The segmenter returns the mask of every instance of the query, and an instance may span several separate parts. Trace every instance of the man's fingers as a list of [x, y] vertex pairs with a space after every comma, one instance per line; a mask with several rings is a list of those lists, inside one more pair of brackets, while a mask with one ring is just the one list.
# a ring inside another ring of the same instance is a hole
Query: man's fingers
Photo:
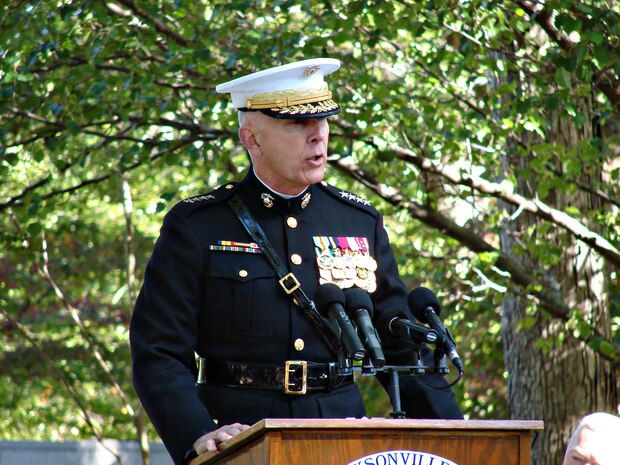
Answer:
[[216, 440], [220, 443], [225, 441], [233, 437], [233, 434], [231, 434], [225, 431], [219, 431], [216, 436]]
[[228, 427], [227, 431], [234, 436], [249, 428], [249, 425], [234, 423]]
[[249, 428], [249, 425], [237, 423], [226, 425], [218, 429], [205, 434], [194, 443], [194, 448], [199, 455], [205, 452], [214, 452], [220, 450], [219, 445], [244, 431]]
[[206, 451], [210, 452], [214, 452], [218, 450], [218, 448], [216, 440], [212, 438], [206, 440]]

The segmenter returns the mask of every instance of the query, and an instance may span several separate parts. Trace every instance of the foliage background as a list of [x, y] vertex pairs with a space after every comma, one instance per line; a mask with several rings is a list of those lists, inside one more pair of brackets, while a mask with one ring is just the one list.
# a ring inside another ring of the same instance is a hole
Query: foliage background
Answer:
[[[508, 295], [518, 295], [527, 302], [526, 316], [518, 321], [521, 328], [536, 329], [541, 320], [556, 322], [561, 330], [550, 338], [539, 332], [536, 348], [545, 353], [573, 338], [606, 362], [614, 382], [604, 406], [617, 405], [620, 302], [618, 104], [620, 10], [613, 2], [557, 0], [541, 3], [517, 1], [237, 1], [30, 0], [5, 2], [0, 9], [0, 302], [2, 325], [0, 372], [0, 437], [65, 440], [95, 436], [124, 439], [139, 436], [143, 419], [130, 382], [127, 328], [135, 295], [165, 211], [182, 198], [208, 191], [239, 176], [249, 163], [236, 137], [236, 117], [226, 97], [214, 93], [215, 85], [248, 72], [313, 56], [339, 57], [344, 66], [330, 79], [331, 89], [346, 111], [332, 120], [329, 182], [365, 195], [384, 215], [404, 279], [411, 288], [421, 284], [437, 291], [466, 367], [467, 376], [454, 389], [467, 418], [510, 418], [505, 346], [502, 342], [502, 313]], [[576, 239], [586, 253], [602, 262], [601, 293], [602, 317], [592, 318], [579, 301], [565, 301], [554, 286], [564, 276], [556, 270]], [[370, 415], [386, 415], [390, 406], [372, 379], [362, 380]], [[502, 235], [516, 219], [527, 223], [507, 256], [501, 248]], [[515, 262], [530, 263], [521, 275]], [[578, 199], [585, 193], [590, 200], [586, 207]]]

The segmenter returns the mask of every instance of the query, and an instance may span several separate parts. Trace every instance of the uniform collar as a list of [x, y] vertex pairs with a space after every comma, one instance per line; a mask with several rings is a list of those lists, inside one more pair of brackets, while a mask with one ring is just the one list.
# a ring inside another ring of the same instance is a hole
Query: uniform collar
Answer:
[[254, 206], [263, 210], [267, 210], [276, 213], [285, 213], [292, 214], [297, 213], [308, 207], [312, 199], [312, 193], [314, 190], [314, 186], [309, 186], [304, 192], [297, 196], [292, 198], [286, 199], [276, 193], [264, 185], [256, 176], [251, 168], [240, 184], [243, 198]]

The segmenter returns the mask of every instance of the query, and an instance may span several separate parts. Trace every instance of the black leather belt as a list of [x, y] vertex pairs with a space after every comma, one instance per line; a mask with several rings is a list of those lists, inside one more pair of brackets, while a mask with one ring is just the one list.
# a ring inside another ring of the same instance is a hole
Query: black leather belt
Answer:
[[262, 389], [273, 389], [282, 390], [285, 394], [302, 395], [312, 391], [329, 391], [340, 386], [353, 383], [354, 379], [352, 375], [344, 376], [339, 376], [336, 363], [317, 363], [302, 361], [288, 361], [280, 366], [254, 364], [219, 362], [207, 362], [200, 358], [198, 384], [221, 385], [232, 387], [248, 387]]

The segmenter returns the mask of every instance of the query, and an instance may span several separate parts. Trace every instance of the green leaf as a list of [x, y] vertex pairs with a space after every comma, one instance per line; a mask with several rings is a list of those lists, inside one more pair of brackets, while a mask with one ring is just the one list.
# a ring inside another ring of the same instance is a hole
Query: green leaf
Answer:
[[[137, 434], [113, 383], [99, 371], [86, 340], [67, 316], [66, 307], [36, 270], [42, 259], [41, 224], [45, 232], [49, 268], [66, 298], [87, 319], [95, 341], [106, 341], [103, 355], [133, 406], [139, 405], [130, 381], [127, 328], [133, 301], [167, 210], [177, 201], [239, 179], [249, 166], [248, 155], [238, 139], [236, 114], [227, 95], [215, 93], [216, 84], [271, 66], [311, 57], [338, 57], [342, 67], [324, 80], [344, 111], [330, 119], [328, 182], [367, 198], [382, 215], [404, 283], [439, 289], [459, 346], [465, 351], [468, 376], [452, 387], [468, 418], [508, 418], [508, 377], [538, 383], [528, 368], [507, 374], [502, 336], [520, 329], [527, 350], [540, 346], [548, 366], [563, 355], [564, 346], [577, 347], [572, 339], [594, 337], [589, 321], [594, 314], [609, 313], [612, 324], [601, 318], [599, 330], [610, 338], [593, 342], [586, 356], [595, 364], [618, 355], [620, 298], [612, 271], [604, 273], [572, 253], [600, 256], [592, 240], [585, 244], [541, 214], [518, 207], [545, 201], [615, 245], [620, 243], [620, 219], [614, 206], [620, 173], [615, 160], [617, 110], [606, 88], [620, 72], [618, 10], [614, 3], [556, 1], [546, 4], [560, 35], [573, 41], [568, 48], [531, 28], [535, 19], [512, 2], [407, 2], [353, 1], [200, 2], [166, 0], [138, 3], [153, 22], [105, 2], [13, 2], [0, 13], [0, 293], [0, 308], [27, 326], [54, 359], [50, 367], [21, 333], [9, 324], [1, 337], [0, 400], [0, 430], [5, 439], [57, 439], [60, 430], [65, 441], [93, 435], [67, 392], [61, 388], [55, 367], [65, 371], [106, 438], [129, 439]], [[580, 307], [558, 337], [539, 328], [561, 328], [565, 322], [541, 307], [533, 297], [552, 296], [550, 305]], [[133, 234], [128, 236], [121, 179], [122, 168], [131, 194]], [[369, 386], [364, 398], [390, 409], [381, 387]], [[527, 313], [519, 324], [499, 317], [511, 304]], [[128, 244], [135, 255], [135, 289], [128, 289]], [[162, 119], [197, 123], [202, 129], [169, 126]], [[571, 364], [577, 357], [566, 357], [568, 373], [584, 368]], [[579, 281], [580, 291], [567, 295], [553, 290], [573, 288]], [[487, 244], [500, 252], [476, 253]], [[527, 267], [527, 273], [515, 273], [509, 265]]]
[[609, 342], [609, 341], [604, 340], [599, 344], [598, 348], [601, 353], [606, 356], [611, 358], [612, 357], [617, 356], [618, 351], [618, 347]]
[[481, 262], [488, 264], [492, 264], [496, 262], [499, 257], [499, 252], [482, 252], [478, 254], [478, 258], [479, 258]]
[[556, 70], [555, 80], [558, 85], [563, 88], [570, 88], [572, 84], [571, 77], [570, 73], [566, 69], [562, 67], [558, 67]]

